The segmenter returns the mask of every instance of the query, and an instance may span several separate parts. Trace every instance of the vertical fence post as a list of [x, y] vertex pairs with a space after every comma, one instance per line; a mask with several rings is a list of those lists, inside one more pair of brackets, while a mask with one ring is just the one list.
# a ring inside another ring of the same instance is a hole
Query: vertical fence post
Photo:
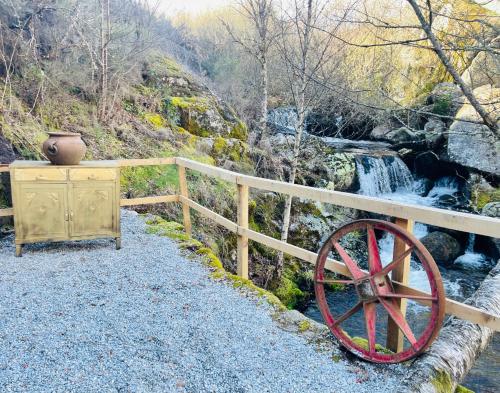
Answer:
[[[180, 195], [186, 198], [189, 198], [188, 190], [187, 186], [186, 173], [185, 167], [181, 165], [178, 165], [179, 185], [180, 191]], [[185, 230], [187, 234], [191, 236], [192, 231], [192, 227], [190, 213], [190, 208], [187, 203], [183, 201], [182, 203], [183, 217], [183, 221]]]
[[[387, 338], [387, 348], [394, 352], [399, 352], [403, 350], [404, 338], [403, 334], [398, 327], [390, 317], [388, 317]], [[409, 281], [410, 267], [411, 253], [391, 272], [391, 279], [407, 285]], [[393, 251], [393, 258], [394, 258], [406, 251], [409, 248], [403, 240], [395, 238], [395, 241]], [[396, 218], [396, 225], [411, 233], [413, 229], [414, 222], [411, 220]], [[395, 299], [403, 315], [406, 315], [407, 299]]]
[[[237, 242], [237, 275], [248, 280], [248, 237], [242, 235], [238, 233]], [[238, 205], [237, 222], [238, 226], [243, 228], [248, 229], [248, 203], [249, 189], [247, 185], [237, 184], [238, 192]]]

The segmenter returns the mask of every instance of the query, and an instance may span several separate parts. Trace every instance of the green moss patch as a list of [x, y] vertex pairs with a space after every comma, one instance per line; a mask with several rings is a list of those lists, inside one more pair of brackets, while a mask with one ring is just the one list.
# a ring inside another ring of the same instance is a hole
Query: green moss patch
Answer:
[[306, 295], [297, 285], [294, 281], [286, 277], [283, 277], [279, 285], [275, 291], [274, 291], [276, 295], [288, 309], [294, 309], [300, 303], [301, 303]]
[[[369, 350], [368, 341], [367, 339], [360, 337], [351, 337], [352, 341], [356, 344], [362, 348], [366, 350]], [[375, 344], [375, 350], [380, 353], [389, 354], [393, 354], [393, 352], [379, 344]]]
[[311, 328], [311, 324], [310, 321], [306, 320], [302, 320], [298, 325], [298, 328], [299, 332], [303, 333]]
[[473, 393], [475, 392], [461, 385], [458, 385], [456, 389], [455, 388], [455, 393]]
[[446, 372], [442, 371], [438, 371], [436, 375], [431, 381], [432, 385], [436, 388], [436, 392], [439, 393], [448, 393], [452, 392], [452, 380], [450, 375]]
[[229, 137], [241, 140], [242, 141], [247, 141], [248, 137], [248, 130], [246, 124], [241, 121], [238, 121], [235, 126], [231, 129]]
[[144, 114], [144, 119], [155, 128], [157, 129], [161, 128], [165, 126], [165, 121], [162, 116], [156, 113], [148, 113]]

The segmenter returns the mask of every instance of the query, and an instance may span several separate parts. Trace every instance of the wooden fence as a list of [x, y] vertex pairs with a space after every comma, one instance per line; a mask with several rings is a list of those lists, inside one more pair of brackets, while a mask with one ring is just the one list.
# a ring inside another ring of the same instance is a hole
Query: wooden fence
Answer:
[[[254, 241], [271, 248], [283, 252], [312, 264], [316, 264], [317, 254], [249, 229], [248, 220], [248, 201], [250, 188], [290, 195], [302, 198], [394, 217], [397, 224], [407, 230], [411, 231], [415, 222], [476, 234], [500, 238], [500, 219], [428, 207], [418, 206], [348, 193], [326, 190], [245, 175], [183, 158], [157, 158], [149, 159], [118, 160], [119, 167], [126, 167], [160, 165], [177, 165], [179, 178], [179, 195], [170, 195], [121, 200], [121, 206], [128, 206], [178, 202], [182, 204], [184, 227], [189, 235], [192, 230], [190, 208], [237, 235], [237, 275], [248, 279], [248, 240]], [[235, 184], [237, 188], [237, 219], [236, 223], [212, 211], [189, 198], [186, 176], [186, 168]], [[496, 331], [500, 331], [500, 317], [483, 310], [446, 298], [446, 313], [468, 321], [488, 327]], [[408, 286], [410, 261], [410, 255], [392, 274], [393, 285], [399, 293], [416, 296], [430, 296], [426, 293]], [[399, 351], [403, 342], [403, 336], [396, 325], [389, 323], [388, 332], [388, 348]], [[328, 259], [325, 268], [333, 272], [348, 276], [352, 275], [342, 262]], [[394, 247], [394, 255], [400, 255], [405, 244], [396, 241]], [[13, 209], [0, 209], [0, 217], [13, 215]], [[429, 306], [430, 301], [415, 299], [419, 303]], [[8, 166], [0, 166], [0, 173], [9, 171]], [[400, 306], [404, 313], [406, 305], [403, 301]]]

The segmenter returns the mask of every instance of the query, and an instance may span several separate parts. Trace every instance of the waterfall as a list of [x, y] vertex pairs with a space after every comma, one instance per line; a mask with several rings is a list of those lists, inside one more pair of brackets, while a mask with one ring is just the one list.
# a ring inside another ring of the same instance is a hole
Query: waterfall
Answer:
[[474, 233], [470, 233], [468, 239], [465, 252], [468, 253], [473, 253], [474, 251], [475, 240], [476, 236]]
[[409, 169], [399, 157], [393, 156], [384, 156], [380, 157], [370, 156], [357, 156], [356, 161], [357, 171], [360, 185], [360, 189], [359, 193], [364, 195], [373, 196], [391, 193], [400, 190], [411, 191], [413, 186], [413, 178]]
[[291, 107], [281, 107], [268, 111], [268, 118], [267, 122], [270, 127], [274, 129], [278, 132], [288, 134], [295, 134], [295, 128], [297, 124], [298, 118], [298, 114], [295, 108]]

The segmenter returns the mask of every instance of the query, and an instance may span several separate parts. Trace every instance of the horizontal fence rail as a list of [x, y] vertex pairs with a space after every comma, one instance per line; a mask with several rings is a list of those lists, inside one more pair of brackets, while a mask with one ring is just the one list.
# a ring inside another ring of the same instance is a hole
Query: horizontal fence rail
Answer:
[[[167, 195], [121, 200], [120, 205], [127, 206], [179, 202], [183, 205], [184, 224], [188, 233], [192, 230], [189, 209], [193, 209], [203, 216], [222, 226], [238, 236], [238, 274], [248, 277], [248, 239], [315, 265], [318, 254], [301, 248], [252, 230], [248, 228], [248, 218], [241, 206], [248, 208], [248, 188], [285, 194], [297, 197], [364, 211], [385, 215], [408, 221], [414, 221], [455, 230], [500, 238], [500, 220], [495, 218], [412, 205], [348, 193], [327, 190], [293, 184], [241, 174], [180, 157], [170, 158], [137, 159], [117, 160], [119, 167], [128, 167], [162, 165], [178, 165], [179, 173], [180, 191], [179, 195]], [[238, 185], [238, 224], [195, 202], [188, 197], [185, 168]], [[446, 298], [446, 313], [468, 321], [488, 327], [496, 331], [500, 331], [500, 317], [478, 308]], [[334, 272], [351, 278], [351, 274], [343, 263], [329, 258], [324, 268]], [[413, 288], [402, 282], [393, 281], [395, 288], [402, 294], [418, 296], [431, 296], [427, 293]], [[13, 215], [13, 209], [0, 209], [0, 217]], [[429, 305], [428, 300], [414, 299], [420, 304]], [[9, 171], [8, 167], [0, 166], [0, 173]]]

